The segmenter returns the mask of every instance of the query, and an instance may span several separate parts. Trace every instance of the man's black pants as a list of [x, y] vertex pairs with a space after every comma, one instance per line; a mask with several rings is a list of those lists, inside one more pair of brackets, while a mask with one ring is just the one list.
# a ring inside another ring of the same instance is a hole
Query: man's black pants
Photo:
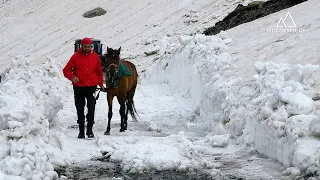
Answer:
[[87, 104], [88, 112], [86, 116], [88, 124], [86, 125], [91, 126], [94, 124], [94, 116], [96, 100], [95, 99], [94, 94], [97, 86], [81, 87], [73, 86], [74, 92], [74, 96], [75, 104], [77, 112], [78, 120], [77, 119], [78, 124], [83, 124], [85, 123], [84, 108], [87, 101]]

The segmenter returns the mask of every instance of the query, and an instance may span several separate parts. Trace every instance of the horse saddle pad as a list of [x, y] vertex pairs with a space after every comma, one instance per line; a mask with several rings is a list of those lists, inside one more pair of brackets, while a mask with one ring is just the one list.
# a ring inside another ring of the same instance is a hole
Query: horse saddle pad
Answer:
[[118, 79], [114, 81], [113, 86], [113, 88], [117, 88], [121, 79], [125, 76], [131, 76], [132, 74], [131, 70], [123, 63], [121, 62], [120, 61], [118, 69], [119, 77]]

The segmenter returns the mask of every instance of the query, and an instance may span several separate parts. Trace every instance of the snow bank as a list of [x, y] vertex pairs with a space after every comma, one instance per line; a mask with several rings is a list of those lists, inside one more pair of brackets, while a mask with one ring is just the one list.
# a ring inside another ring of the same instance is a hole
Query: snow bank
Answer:
[[[201, 35], [173, 37], [166, 37], [160, 42], [159, 60], [152, 66], [148, 68], [141, 82], [145, 84], [152, 83], [167, 83], [174, 89], [193, 99], [195, 109], [200, 112], [197, 121], [211, 132], [212, 138], [207, 137], [209, 143], [213, 146], [224, 145], [228, 140], [228, 135], [238, 143], [243, 144], [269, 157], [277, 160], [285, 165], [298, 167], [302, 172], [315, 173], [314, 169], [320, 167], [319, 154], [318, 149], [320, 144], [315, 138], [319, 137], [319, 119], [317, 115], [316, 104], [311, 98], [314, 94], [312, 87], [314, 84], [313, 75], [320, 67], [313, 65], [293, 65], [277, 64], [270, 62], [257, 62], [254, 67], [257, 74], [251, 78], [247, 79], [238, 78], [233, 72], [232, 58], [228, 52], [227, 44], [232, 42], [223, 31], [219, 36], [205, 36]], [[216, 135], [226, 135], [220, 143], [221, 138]]]
[[230, 76], [233, 66], [228, 62], [231, 60], [231, 56], [227, 52], [228, 49], [224, 41], [229, 39], [225, 38], [224, 40], [219, 37], [208, 37], [201, 35], [196, 35], [194, 36], [166, 37], [160, 41], [160, 58], [155, 64], [146, 70], [145, 77], [142, 81], [144, 83], [168, 83], [176, 90], [180, 91], [184, 96], [189, 97], [193, 100], [195, 109], [199, 109], [205, 127], [210, 127], [210, 124], [216, 121], [211, 121], [212, 118], [218, 118], [222, 117], [217, 112], [222, 110], [221, 106], [226, 106], [227, 101], [221, 97], [227, 97], [223, 88], [229, 88], [223, 86], [224, 80]]
[[132, 136], [129, 139], [128, 136], [101, 136], [98, 140], [98, 144], [101, 150], [107, 152], [111, 159], [121, 162], [125, 171], [129, 171], [131, 173], [142, 173], [146, 171], [154, 169], [157, 170], [169, 170], [176, 169], [180, 171], [190, 170], [205, 167], [212, 168], [213, 164], [200, 158], [197, 154], [198, 153], [194, 148], [192, 143], [185, 137], [184, 132], [179, 132], [179, 134], [165, 137]]
[[61, 101], [61, 95], [65, 89], [61, 86], [61, 68], [50, 58], [46, 62], [35, 67], [31, 67], [27, 58], [18, 55], [4, 76], [0, 85], [0, 175], [0, 179], [31, 179], [35, 180], [50, 179], [57, 179], [57, 174], [54, 170], [54, 165], [67, 165], [68, 161], [61, 152], [64, 147], [63, 138], [58, 130], [62, 128], [57, 116], [58, 112], [64, 107]]

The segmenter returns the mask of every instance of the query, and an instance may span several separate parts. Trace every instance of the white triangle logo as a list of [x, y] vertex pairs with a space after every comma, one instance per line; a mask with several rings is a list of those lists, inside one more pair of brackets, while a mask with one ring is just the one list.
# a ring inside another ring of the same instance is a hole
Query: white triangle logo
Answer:
[[288, 12], [284, 20], [282, 17], [281, 17], [276, 27], [287, 27], [285, 28], [289, 27], [294, 28], [292, 27], [297, 27], [290, 13], [291, 12]]
[[286, 25], [282, 17], [281, 17], [276, 27], [286, 27]]

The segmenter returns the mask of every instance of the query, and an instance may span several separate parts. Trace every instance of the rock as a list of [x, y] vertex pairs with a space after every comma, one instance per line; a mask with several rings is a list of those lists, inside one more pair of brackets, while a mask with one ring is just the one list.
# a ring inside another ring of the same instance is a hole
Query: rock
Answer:
[[148, 50], [143, 53], [147, 56], [149, 56], [154, 55], [158, 53], [160, 49], [159, 47], [155, 47], [153, 48]]
[[250, 3], [249, 3], [247, 7], [250, 8], [259, 8], [260, 9], [264, 7], [265, 2], [259, 1], [254, 1]]
[[97, 8], [96, 8], [92, 10], [88, 11], [83, 14], [83, 17], [88, 18], [92, 18], [97, 16], [101, 16], [105, 14], [106, 12], [103, 8], [99, 7]]

